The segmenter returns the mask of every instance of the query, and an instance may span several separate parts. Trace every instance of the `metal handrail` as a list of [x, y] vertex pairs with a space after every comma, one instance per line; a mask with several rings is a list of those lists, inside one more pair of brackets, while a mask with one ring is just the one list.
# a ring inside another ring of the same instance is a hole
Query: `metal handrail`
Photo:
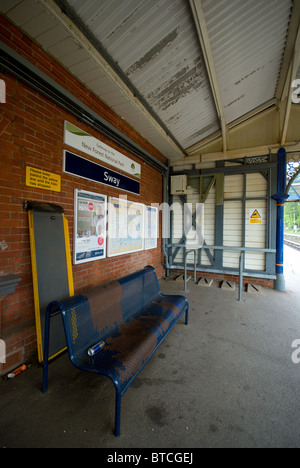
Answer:
[[197, 270], [196, 272], [197, 263], [196, 250], [197, 252], [198, 248], [188, 249], [188, 251], [186, 247], [186, 249], [184, 261], [184, 292], [188, 292], [187, 289], [187, 255], [188, 257], [189, 253], [194, 252], [194, 281], [196, 284], [197, 278]]
[[[193, 250], [199, 250], [203, 248], [206, 250], [227, 250], [245, 252], [249, 251], [250, 252], [272, 253], [276, 253], [276, 249], [271, 249], [251, 248], [244, 247], [218, 246], [212, 246], [204, 245], [206, 246], [199, 247], [199, 246], [195, 247], [189, 246], [188, 247], [192, 247]], [[172, 247], [181, 248], [187, 248], [186, 244], [168, 244], [167, 246], [168, 248]]]
[[243, 284], [244, 268], [244, 264], [245, 252], [241, 252], [240, 260], [239, 277], [239, 284], [238, 301], [241, 302], [242, 302], [242, 294]]
[[[239, 265], [239, 282], [238, 301], [241, 302], [242, 300], [242, 291], [243, 285], [244, 269], [245, 253], [248, 252], [271, 253], [276, 253], [276, 249], [268, 249], [252, 248], [242, 247], [212, 246], [208, 246], [206, 244], [205, 249], [211, 250], [223, 250], [236, 251], [241, 252], [240, 260]], [[188, 292], [187, 287], [187, 257], [189, 253], [194, 252], [194, 282], [196, 283], [197, 264], [196, 253], [199, 250], [204, 247], [204, 246], [194, 246], [183, 244], [168, 244], [167, 247], [185, 248], [186, 249], [184, 257], [184, 292]]]

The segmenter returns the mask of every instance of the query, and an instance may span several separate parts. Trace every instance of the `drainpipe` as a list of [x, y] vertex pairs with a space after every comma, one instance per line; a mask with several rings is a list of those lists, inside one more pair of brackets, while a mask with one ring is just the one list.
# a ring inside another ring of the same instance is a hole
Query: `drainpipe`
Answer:
[[278, 150], [277, 175], [277, 194], [272, 197], [277, 203], [277, 224], [276, 247], [276, 273], [277, 277], [275, 281], [274, 289], [281, 292], [285, 292], [284, 263], [284, 206], [285, 202], [289, 196], [286, 193], [286, 151], [283, 147]]

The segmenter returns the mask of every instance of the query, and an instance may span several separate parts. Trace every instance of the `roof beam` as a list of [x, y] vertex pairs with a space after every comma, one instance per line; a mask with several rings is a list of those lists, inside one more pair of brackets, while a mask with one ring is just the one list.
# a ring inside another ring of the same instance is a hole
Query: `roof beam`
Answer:
[[[174, 155], [174, 159], [185, 157], [185, 151], [180, 146], [176, 139], [169, 133], [168, 129], [164, 127], [164, 123], [159, 119], [157, 115], [153, 115], [145, 102], [143, 102], [136, 89], [133, 89], [130, 85], [112, 65], [100, 50], [92, 43], [75, 23], [64, 11], [59, 5], [64, 5], [66, 1], [48, 0], [40, 0], [40, 2], [48, 13], [50, 13], [66, 31], [68, 31], [69, 35], [75, 42], [79, 44], [82, 49], [86, 51], [95, 62], [99, 68], [130, 103], [134, 108], [146, 118], [150, 125], [158, 134], [160, 138], [162, 137], [170, 146]], [[101, 95], [98, 96], [101, 100]]]
[[[214, 162], [222, 160], [229, 160], [238, 159], [246, 157], [251, 157], [266, 156], [270, 154], [276, 154], [281, 146], [279, 145], [274, 146], [266, 145], [254, 147], [242, 148], [231, 150], [224, 154], [224, 152], [220, 152], [200, 154], [193, 156], [188, 157], [183, 161], [175, 161], [171, 162], [170, 167], [178, 167], [186, 165], [191, 165], [203, 163], [208, 162]], [[288, 153], [296, 153], [300, 152], [300, 141], [295, 142], [289, 142], [285, 145]]]
[[221, 128], [223, 144], [223, 151], [226, 152], [228, 147], [228, 131], [224, 112], [224, 108], [221, 96], [219, 84], [217, 78], [214, 61], [207, 29], [206, 22], [201, 0], [189, 0], [189, 1], [193, 15], [196, 28], [206, 67], [211, 88]]
[[292, 104], [291, 94], [293, 87], [293, 83], [296, 78], [297, 74], [300, 64], [300, 25], [299, 25], [296, 39], [294, 47], [293, 53], [285, 83], [282, 99], [286, 100], [284, 116], [281, 134], [281, 145], [285, 145], [290, 117], [291, 110]]
[[291, 96], [293, 88], [293, 82], [296, 78], [300, 63], [300, 1], [294, 2], [286, 45], [276, 93], [276, 97], [279, 101], [280, 119], [280, 131], [279, 140], [281, 144], [285, 146], [289, 124], [292, 105], [292, 101]]
[[280, 101], [284, 101], [286, 97], [289, 92], [289, 89], [287, 89], [287, 85], [290, 66], [292, 60], [300, 24], [300, 2], [296, 1], [294, 4], [291, 16], [290, 24], [282, 64], [276, 92], [276, 98]]
[[[278, 99], [271, 99], [271, 100], [256, 108], [239, 118], [235, 120], [227, 125], [227, 129], [228, 135], [230, 135], [230, 131], [243, 124], [251, 122], [255, 117], [260, 115], [260, 114], [273, 109], [278, 107]], [[219, 140], [222, 136], [220, 131], [218, 131], [192, 146], [186, 150], [188, 155], [187, 158], [201, 152], [201, 150], [209, 144], [213, 143]], [[227, 152], [229, 149], [227, 147]]]

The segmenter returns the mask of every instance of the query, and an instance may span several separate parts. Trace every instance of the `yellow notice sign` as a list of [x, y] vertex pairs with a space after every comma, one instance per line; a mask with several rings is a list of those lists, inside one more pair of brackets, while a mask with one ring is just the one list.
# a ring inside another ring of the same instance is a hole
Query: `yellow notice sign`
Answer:
[[261, 212], [257, 209], [253, 210], [254, 209], [250, 210], [250, 224], [262, 224], [262, 216]]
[[26, 185], [31, 187], [58, 192], [62, 191], [61, 190], [61, 176], [53, 173], [44, 171], [33, 167], [27, 166], [26, 169]]

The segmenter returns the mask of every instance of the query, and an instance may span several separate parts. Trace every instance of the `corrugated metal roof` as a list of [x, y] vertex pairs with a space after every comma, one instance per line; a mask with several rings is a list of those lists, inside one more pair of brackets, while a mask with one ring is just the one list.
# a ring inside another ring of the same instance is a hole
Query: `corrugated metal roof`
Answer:
[[210, 89], [204, 64], [188, 2], [181, 0], [131, 0], [124, 2], [116, 0], [103, 0], [96, 4], [91, 0], [69, 0], [69, 3], [101, 44], [130, 80], [134, 86], [184, 148], [188, 147], [205, 137], [219, 128], [216, 112]]
[[204, 12], [223, 103], [226, 121], [227, 124], [231, 122], [266, 102], [275, 97], [277, 84], [284, 52], [292, 7], [292, 0], [254, 0], [250, 1], [230, 0], [203, 0], [202, 4]]
[[95, 55], [90, 53], [89, 47], [84, 47], [79, 39], [77, 40], [70, 31], [43, 3], [32, 0], [21, 0], [14, 2], [4, 0], [0, 4], [0, 11], [5, 14], [46, 50], [75, 75], [120, 116], [127, 121], [143, 136], [148, 140], [168, 158], [172, 160], [183, 156], [182, 151], [167, 137], [165, 133], [153, 119], [149, 119], [149, 116], [137, 102], [137, 100], [131, 98], [115, 79], [107, 73], [107, 69]]
[[[191, 9], [188, 0], [53, 0], [46, 1], [23, 0], [1, 0], [0, 10], [58, 60], [116, 112], [171, 160], [182, 156], [181, 148], [187, 149], [220, 130], [220, 124]], [[291, 16], [293, 0], [201, 0], [225, 116], [226, 124], [230, 123], [275, 97]], [[69, 22], [76, 25], [82, 37], [76, 36], [66, 23], [67, 16]], [[107, 72], [110, 65], [112, 72]]]

